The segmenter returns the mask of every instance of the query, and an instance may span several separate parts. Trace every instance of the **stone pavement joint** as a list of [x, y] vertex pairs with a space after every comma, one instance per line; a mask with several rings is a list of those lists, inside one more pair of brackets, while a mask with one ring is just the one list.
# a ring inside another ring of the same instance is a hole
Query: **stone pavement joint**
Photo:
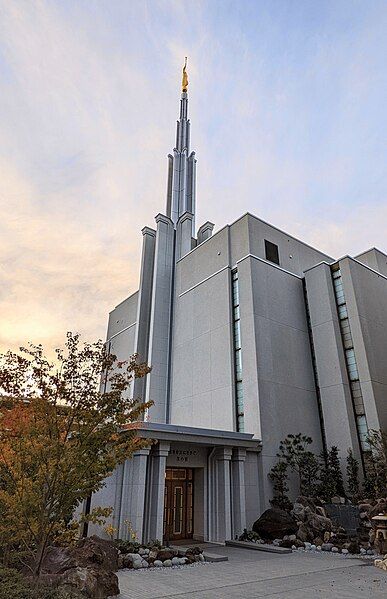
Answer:
[[286, 554], [292, 554], [292, 548], [286, 548], [268, 544], [262, 543], [256, 543], [252, 542], [240, 541], [228, 540], [230, 541], [226, 541], [226, 546], [229, 546], [243, 548], [259, 551], [263, 551], [271, 553]]
[[282, 556], [221, 546], [218, 550], [228, 554], [230, 561], [216, 564], [205, 563], [173, 569], [168, 568], [139, 571], [123, 571], [119, 573], [121, 592], [119, 599], [205, 599], [259, 599], [264, 597], [276, 599], [309, 599], [313, 595], [318, 599], [385, 599], [387, 595], [387, 576], [383, 571], [358, 559], [349, 559], [333, 556], [326, 558], [320, 555], [308, 555], [297, 553]]

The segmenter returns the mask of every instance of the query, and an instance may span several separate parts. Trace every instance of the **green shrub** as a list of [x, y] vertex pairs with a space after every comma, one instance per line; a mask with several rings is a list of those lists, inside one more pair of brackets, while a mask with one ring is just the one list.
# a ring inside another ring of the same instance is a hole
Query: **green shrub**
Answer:
[[13, 569], [7, 568], [0, 568], [0, 599], [33, 599], [32, 590], [27, 586], [25, 581], [20, 573]]
[[242, 541], [256, 542], [261, 539], [260, 538], [259, 534], [254, 531], [250, 530], [244, 529], [243, 533], [240, 535], [239, 540]]
[[84, 596], [80, 592], [62, 587], [57, 588], [41, 584], [35, 585], [31, 584], [31, 579], [28, 579], [14, 569], [0, 567], [0, 599], [84, 599]]
[[138, 553], [140, 548], [147, 548], [151, 549], [157, 547], [155, 548], [160, 549], [163, 547], [162, 543], [158, 540], [152, 540], [145, 544], [140, 543], [136, 541], [128, 540], [123, 540], [119, 539], [115, 542], [117, 543], [117, 547], [122, 554], [133, 553]]

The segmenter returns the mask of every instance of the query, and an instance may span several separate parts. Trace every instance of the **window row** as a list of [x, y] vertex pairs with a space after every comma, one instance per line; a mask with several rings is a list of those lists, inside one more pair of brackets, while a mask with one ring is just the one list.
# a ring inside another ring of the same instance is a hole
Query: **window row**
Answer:
[[242, 376], [242, 356], [241, 343], [240, 320], [239, 297], [239, 289], [238, 272], [236, 270], [232, 272], [232, 294], [233, 316], [233, 336], [234, 350], [235, 372], [235, 392], [236, 414], [236, 423], [238, 432], [244, 432], [244, 402]]

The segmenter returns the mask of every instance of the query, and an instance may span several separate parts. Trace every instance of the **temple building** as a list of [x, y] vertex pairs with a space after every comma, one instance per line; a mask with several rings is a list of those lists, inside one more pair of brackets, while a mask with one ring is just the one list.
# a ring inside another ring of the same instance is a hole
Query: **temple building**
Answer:
[[[136, 380], [131, 393], [153, 403], [142, 423], [134, 425], [140, 435], [158, 441], [149, 448], [139, 451], [115, 471], [103, 489], [91, 497], [91, 505], [113, 506], [112, 523], [121, 539], [128, 536], [128, 520], [140, 540], [157, 539], [167, 541], [190, 538], [221, 543], [242, 533], [269, 505], [273, 490], [268, 474], [276, 461], [279, 442], [292, 432], [311, 436], [315, 453], [336, 444], [344, 461], [349, 448], [363, 465], [369, 429], [387, 429], [387, 255], [374, 248], [355, 257], [333, 258], [248, 213], [214, 232], [214, 224], [206, 221], [196, 228], [196, 154], [192, 151], [186, 74], [185, 69], [175, 147], [168, 158], [166, 210], [156, 215], [154, 227], [143, 227], [139, 289], [110, 311], [107, 336], [108, 349], [122, 361], [135, 353], [153, 369], [144, 379]], [[90, 524], [89, 535], [96, 531]]]

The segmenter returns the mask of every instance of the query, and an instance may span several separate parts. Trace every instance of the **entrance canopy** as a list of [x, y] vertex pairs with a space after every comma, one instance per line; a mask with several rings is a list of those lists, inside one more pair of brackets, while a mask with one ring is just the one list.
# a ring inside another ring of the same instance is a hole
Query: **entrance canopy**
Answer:
[[253, 434], [147, 422], [138, 422], [127, 425], [124, 430], [135, 430], [139, 437], [154, 441], [148, 448], [140, 450], [126, 463], [123, 489], [127, 488], [131, 499], [122, 499], [120, 520], [129, 519], [144, 541], [153, 539], [170, 540], [185, 535], [203, 541], [223, 542], [240, 534], [246, 526], [246, 493], [251, 485], [251, 480], [245, 480], [245, 463], [249, 464], [250, 472], [257, 472], [257, 455], [261, 448], [261, 442], [253, 438]]
[[184, 436], [184, 443], [193, 443], [211, 446], [240, 447], [253, 451], [260, 451], [262, 444], [260, 440], [253, 438], [254, 434], [203, 428], [190, 427], [172, 424], [165, 424], [142, 421], [126, 425], [124, 429], [128, 430], [135, 429], [139, 437], [153, 439], [160, 441], [165, 441], [176, 442], [183, 441]]

